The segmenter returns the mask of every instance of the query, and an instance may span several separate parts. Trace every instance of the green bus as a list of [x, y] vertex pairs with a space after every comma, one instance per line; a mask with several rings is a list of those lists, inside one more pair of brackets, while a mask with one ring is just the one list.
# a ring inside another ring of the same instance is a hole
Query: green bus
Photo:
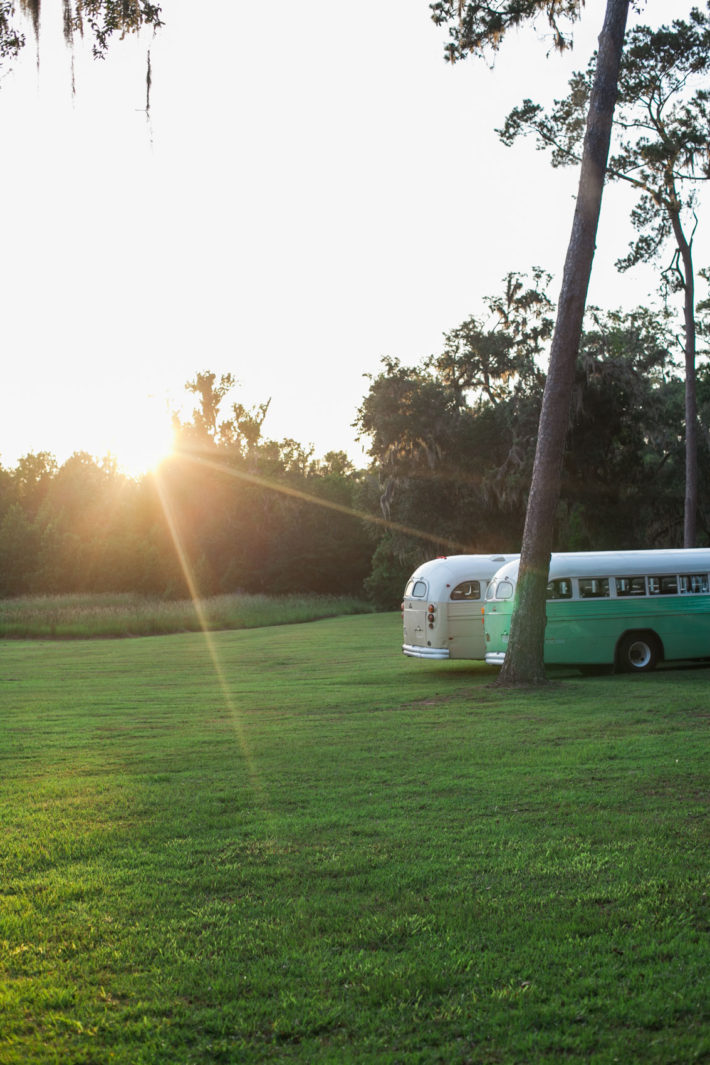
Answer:
[[[544, 663], [572, 665], [591, 670], [607, 667], [629, 672], [649, 672], [661, 661], [710, 659], [710, 549], [670, 549], [664, 550], [614, 551], [552, 554], [548, 575]], [[502, 665], [506, 653], [515, 598], [519, 563], [518, 559], [501, 566], [488, 585], [484, 610], [485, 662], [491, 665]]]

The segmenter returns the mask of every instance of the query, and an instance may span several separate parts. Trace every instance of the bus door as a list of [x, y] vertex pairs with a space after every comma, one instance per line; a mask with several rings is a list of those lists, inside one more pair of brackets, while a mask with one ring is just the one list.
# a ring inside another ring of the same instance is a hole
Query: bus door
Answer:
[[428, 601], [428, 587], [427, 582], [421, 579], [412, 578], [408, 583], [402, 607], [404, 645], [413, 648], [427, 647], [428, 638], [427, 619]]
[[483, 616], [481, 610], [485, 596], [486, 582], [477, 580], [465, 580], [451, 590], [448, 605], [448, 628], [450, 655], [452, 658], [471, 659], [483, 659], [485, 655]]

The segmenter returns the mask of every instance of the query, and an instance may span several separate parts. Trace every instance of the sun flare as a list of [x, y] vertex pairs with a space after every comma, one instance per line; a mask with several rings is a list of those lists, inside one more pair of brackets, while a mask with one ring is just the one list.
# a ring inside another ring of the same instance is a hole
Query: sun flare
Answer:
[[174, 441], [173, 431], [170, 416], [164, 405], [150, 397], [146, 397], [143, 401], [134, 404], [129, 417], [111, 433], [111, 438], [108, 450], [121, 470], [131, 477], [139, 477], [154, 470], [172, 452]]
[[119, 466], [129, 475], [135, 477], [151, 472], [171, 453], [173, 444], [172, 433], [164, 434], [150, 431], [137, 435], [130, 440], [120, 445], [120, 451], [116, 448], [116, 456]]

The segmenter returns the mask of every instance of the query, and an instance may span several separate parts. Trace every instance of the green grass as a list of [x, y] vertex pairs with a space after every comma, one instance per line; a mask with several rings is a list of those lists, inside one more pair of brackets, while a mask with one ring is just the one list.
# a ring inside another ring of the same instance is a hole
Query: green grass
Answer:
[[68, 1065], [298, 1062], [388, 1065], [642, 1062], [646, 1065], [710, 1061], [708, 854], [708, 670], [694, 669], [588, 679], [559, 672], [546, 690], [524, 693], [496, 690], [485, 665], [409, 661], [400, 655], [400, 620], [397, 614], [350, 617], [277, 628], [127, 641], [6, 641], [0, 649], [0, 1060], [3, 1065]]
[[277, 597], [262, 595], [238, 594], [221, 595], [195, 602], [189, 599], [174, 601], [131, 594], [33, 596], [0, 600], [0, 638], [87, 638], [161, 635], [204, 630], [225, 630], [273, 626], [372, 611], [372, 606], [353, 597], [317, 595], [292, 595]]

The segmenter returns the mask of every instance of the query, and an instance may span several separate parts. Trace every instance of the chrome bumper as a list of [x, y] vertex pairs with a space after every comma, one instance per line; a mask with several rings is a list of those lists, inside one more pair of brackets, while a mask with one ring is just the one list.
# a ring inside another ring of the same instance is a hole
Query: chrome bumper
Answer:
[[504, 662], [505, 656], [505, 652], [490, 652], [485, 655], [485, 661], [487, 665], [496, 666], [502, 666]]
[[424, 659], [444, 660], [450, 658], [450, 653], [448, 648], [442, 648], [424, 647], [404, 644], [402, 647], [403, 654], [406, 656]]

